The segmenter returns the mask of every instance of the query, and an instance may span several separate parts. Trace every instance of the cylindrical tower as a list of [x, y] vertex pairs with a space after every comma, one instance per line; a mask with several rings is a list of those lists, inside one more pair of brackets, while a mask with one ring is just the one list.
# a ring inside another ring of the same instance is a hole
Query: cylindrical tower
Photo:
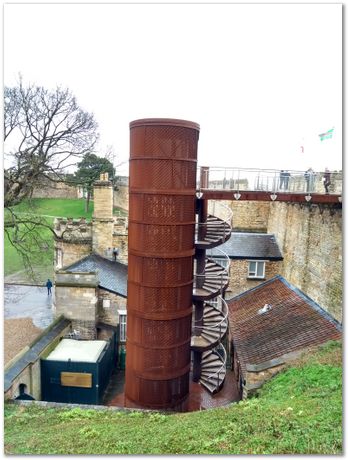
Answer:
[[156, 409], [177, 408], [188, 396], [189, 388], [191, 324], [195, 219], [196, 168], [199, 125], [189, 121], [170, 119], [144, 119], [130, 122], [129, 220], [128, 237], [129, 252], [128, 273], [126, 381], [125, 388], [125, 404]]

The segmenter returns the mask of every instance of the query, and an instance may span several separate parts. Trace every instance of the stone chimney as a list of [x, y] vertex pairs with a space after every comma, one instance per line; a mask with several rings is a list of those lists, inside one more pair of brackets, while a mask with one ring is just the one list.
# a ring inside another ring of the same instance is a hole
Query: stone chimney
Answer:
[[108, 177], [108, 173], [102, 173], [99, 180], [94, 183], [94, 209], [93, 218], [92, 241], [92, 247], [93, 253], [106, 257], [113, 243], [112, 234], [113, 236], [113, 190], [112, 183]]

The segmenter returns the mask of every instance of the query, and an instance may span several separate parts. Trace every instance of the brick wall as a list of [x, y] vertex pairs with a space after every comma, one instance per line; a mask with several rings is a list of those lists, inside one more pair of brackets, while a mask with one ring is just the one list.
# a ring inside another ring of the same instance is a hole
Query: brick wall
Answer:
[[342, 210], [329, 205], [271, 203], [268, 228], [268, 233], [274, 233], [284, 257], [282, 276], [304, 292], [322, 307], [332, 314], [337, 320], [342, 321]]

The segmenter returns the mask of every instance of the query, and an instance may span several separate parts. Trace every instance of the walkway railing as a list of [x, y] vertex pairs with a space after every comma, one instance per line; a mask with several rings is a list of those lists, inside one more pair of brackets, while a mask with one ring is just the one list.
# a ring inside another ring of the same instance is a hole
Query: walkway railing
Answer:
[[[242, 191], [260, 191], [294, 193], [326, 193], [324, 185], [324, 176], [325, 172], [286, 170], [265, 169], [212, 167], [212, 168], [204, 168], [208, 184], [208, 189]], [[342, 171], [330, 172], [330, 178], [329, 193], [338, 194], [342, 194]], [[199, 178], [198, 176], [197, 188], [200, 189]]]

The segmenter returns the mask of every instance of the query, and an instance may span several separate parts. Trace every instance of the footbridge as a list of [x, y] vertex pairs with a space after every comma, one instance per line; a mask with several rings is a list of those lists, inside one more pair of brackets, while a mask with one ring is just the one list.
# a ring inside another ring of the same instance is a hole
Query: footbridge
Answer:
[[202, 166], [198, 170], [198, 187], [197, 196], [207, 199], [218, 200], [279, 201], [287, 202], [337, 204], [342, 202], [342, 171], [330, 172], [328, 192], [326, 192], [324, 184], [325, 172], [319, 172], [309, 171], [243, 168], [206, 167]]

